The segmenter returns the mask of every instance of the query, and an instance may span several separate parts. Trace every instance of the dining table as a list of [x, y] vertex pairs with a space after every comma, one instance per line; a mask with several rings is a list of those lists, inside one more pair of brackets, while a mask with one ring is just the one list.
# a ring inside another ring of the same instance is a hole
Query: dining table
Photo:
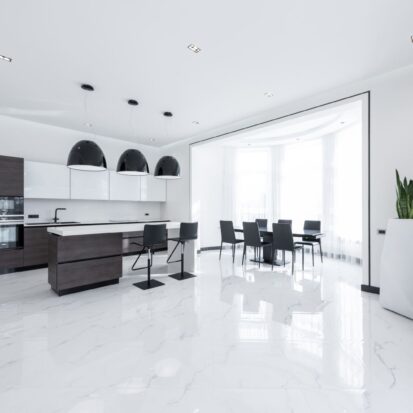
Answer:
[[[299, 229], [293, 229], [292, 233], [294, 238], [300, 238], [310, 242], [313, 241], [315, 242], [326, 235], [322, 232], [317, 230]], [[263, 242], [267, 242], [272, 243], [273, 237], [273, 231], [266, 228], [259, 228], [260, 234], [262, 238]], [[262, 262], [272, 264], [272, 245], [267, 246], [263, 248]], [[277, 256], [277, 250], [274, 256], [274, 265], [279, 266], [283, 265], [288, 262], [280, 261]], [[234, 231], [238, 233], [243, 233], [243, 228], [234, 228]], [[256, 257], [250, 261], [258, 262]]]

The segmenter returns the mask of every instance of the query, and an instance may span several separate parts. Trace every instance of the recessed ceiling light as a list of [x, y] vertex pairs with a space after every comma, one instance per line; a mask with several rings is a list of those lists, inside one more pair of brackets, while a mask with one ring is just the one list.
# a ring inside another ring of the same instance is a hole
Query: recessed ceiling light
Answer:
[[341, 121], [340, 124], [343, 125], [345, 124], [345, 121]]
[[138, 105], [138, 101], [134, 99], [129, 99], [128, 102], [128, 104], [132, 106], [136, 106]]
[[166, 117], [172, 117], [173, 116], [172, 112], [166, 111], [162, 114]]
[[88, 84], [82, 84], [81, 87], [83, 90], [88, 91], [94, 91], [94, 87], [92, 85]]
[[202, 50], [200, 48], [193, 44], [189, 44], [191, 45], [188, 45], [188, 49], [194, 52], [194, 53], [198, 53]]
[[3, 60], [9, 62], [9, 63], [12, 62], [12, 58], [2, 55], [0, 55], [0, 60]]
[[151, 143], [152, 142], [155, 142], [157, 140], [154, 138], [150, 138]]
[[264, 95], [268, 98], [270, 98], [274, 96], [274, 93], [272, 92], [265, 92]]
[[191, 122], [195, 125], [199, 125], [200, 123], [201, 122], [196, 121]]
[[85, 122], [87, 123], [84, 123], [84, 127], [85, 126], [89, 128], [90, 128], [94, 125], [93, 124], [89, 122]]

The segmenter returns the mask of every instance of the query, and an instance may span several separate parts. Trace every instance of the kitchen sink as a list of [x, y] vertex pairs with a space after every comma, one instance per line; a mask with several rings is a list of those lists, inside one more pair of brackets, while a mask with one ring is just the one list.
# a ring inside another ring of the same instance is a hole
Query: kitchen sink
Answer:
[[57, 223], [52, 222], [48, 221], [50, 222], [38, 222], [26, 223], [26, 225], [57, 225], [55, 226], [62, 225], [79, 224], [79, 222], [73, 221], [61, 221]]

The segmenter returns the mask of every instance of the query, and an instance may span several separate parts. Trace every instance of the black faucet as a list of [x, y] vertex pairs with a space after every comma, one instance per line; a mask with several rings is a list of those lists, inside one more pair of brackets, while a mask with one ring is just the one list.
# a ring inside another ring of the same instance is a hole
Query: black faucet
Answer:
[[57, 216], [57, 212], [60, 210], [66, 210], [66, 208], [56, 208], [55, 211], [55, 215], [53, 221], [55, 223], [57, 223], [59, 219]]

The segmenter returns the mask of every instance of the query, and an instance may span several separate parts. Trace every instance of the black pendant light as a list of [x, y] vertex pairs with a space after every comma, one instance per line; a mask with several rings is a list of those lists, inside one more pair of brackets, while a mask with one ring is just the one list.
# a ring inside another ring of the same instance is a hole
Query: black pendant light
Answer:
[[[107, 165], [105, 157], [102, 150], [95, 142], [88, 140], [81, 140], [74, 145], [71, 150], [68, 157], [67, 166], [72, 169], [88, 171], [102, 171], [107, 169]], [[85, 91], [84, 102], [85, 120], [87, 120], [87, 98], [90, 92], [94, 92], [94, 86], [85, 83], [80, 86], [83, 91]], [[90, 122], [85, 122], [85, 125], [91, 126]]]
[[154, 176], [161, 179], [176, 179], [180, 178], [180, 166], [178, 162], [174, 157], [170, 156], [163, 156], [158, 162], [155, 168]]
[[139, 150], [133, 149], [127, 149], [120, 157], [117, 166], [117, 173], [125, 175], [149, 175], [149, 169], [147, 161], [145, 157]]
[[70, 168], [79, 170], [92, 171], [102, 171], [107, 169], [107, 165], [105, 157], [102, 150], [95, 142], [88, 140], [81, 140], [74, 145], [69, 154], [67, 165]]

